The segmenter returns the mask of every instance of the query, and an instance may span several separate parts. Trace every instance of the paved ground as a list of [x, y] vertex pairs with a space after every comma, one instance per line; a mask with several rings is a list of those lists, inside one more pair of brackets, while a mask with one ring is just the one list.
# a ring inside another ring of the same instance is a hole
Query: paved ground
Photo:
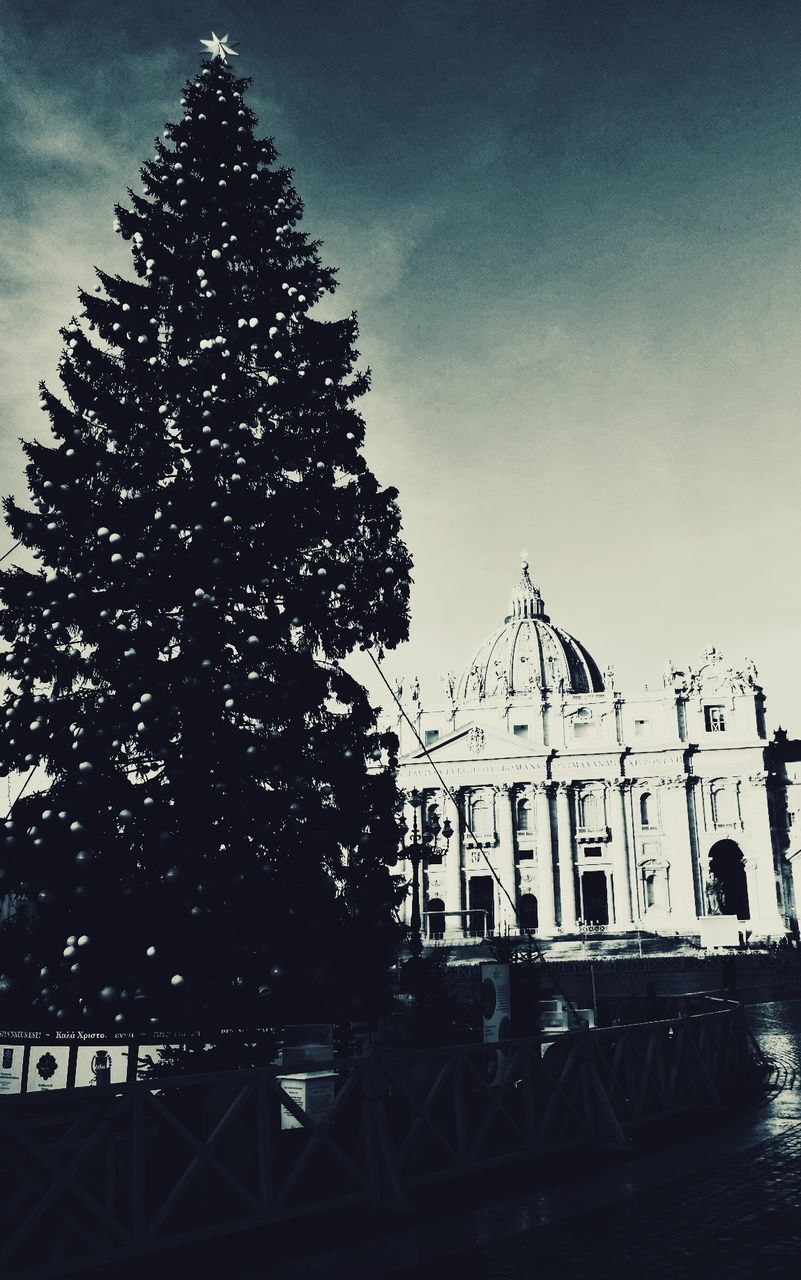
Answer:
[[423, 1269], [471, 1280], [586, 1280], [625, 1280], [634, 1276], [650, 1280], [738, 1280], [789, 1277], [801, 1271], [801, 1000], [753, 1006], [751, 1023], [764, 1049], [776, 1062], [767, 1099], [749, 1117], [714, 1132], [687, 1136], [663, 1151], [621, 1160], [618, 1164], [556, 1185], [493, 1202], [489, 1187], [486, 1206], [468, 1214], [451, 1211], [417, 1225], [369, 1234], [332, 1250], [321, 1249], [276, 1269], [274, 1262], [236, 1272], [244, 1280], [270, 1275], [278, 1280], [315, 1280], [324, 1276], [360, 1280], [418, 1280]]

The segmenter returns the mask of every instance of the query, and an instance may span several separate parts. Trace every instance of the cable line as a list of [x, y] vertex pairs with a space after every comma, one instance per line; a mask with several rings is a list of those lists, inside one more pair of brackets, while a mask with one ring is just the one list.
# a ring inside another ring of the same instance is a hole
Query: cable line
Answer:
[[21, 542], [17, 542], [0, 557], [0, 563], [4, 560], [23, 544]]

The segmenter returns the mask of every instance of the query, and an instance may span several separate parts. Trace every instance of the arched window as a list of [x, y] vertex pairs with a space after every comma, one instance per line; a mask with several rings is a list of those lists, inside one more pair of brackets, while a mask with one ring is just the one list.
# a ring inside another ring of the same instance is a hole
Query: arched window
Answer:
[[736, 796], [732, 787], [723, 783], [713, 784], [712, 793], [712, 805], [713, 821], [715, 826], [722, 826], [733, 825], [736, 821], [737, 816], [736, 809]]
[[531, 808], [530, 803], [527, 798], [522, 798], [517, 801], [516, 812], [516, 825], [518, 833], [528, 833], [531, 829]]
[[523, 893], [520, 898], [519, 919], [521, 930], [526, 931], [535, 931], [538, 925], [538, 904], [536, 896], [531, 893]]
[[655, 873], [653, 868], [643, 868], [644, 904], [646, 909], [653, 907], [655, 900]]
[[669, 909], [668, 875], [667, 866], [654, 861], [647, 861], [642, 865], [641, 870], [644, 906], [646, 910], [651, 908], [662, 909]]
[[425, 814], [425, 828], [435, 834], [439, 832], [441, 823], [438, 803], [432, 802], [426, 805]]
[[479, 795], [474, 798], [470, 807], [471, 815], [471, 824], [473, 835], [478, 839], [488, 839], [492, 835], [491, 816], [491, 809], [486, 799]]
[[579, 804], [579, 824], [580, 828], [591, 831], [600, 829], [603, 824], [602, 819], [602, 809], [599, 795], [594, 790], [581, 793]]
[[652, 794], [645, 791], [640, 798], [640, 815], [641, 825], [645, 828], [649, 828], [655, 825], [654, 816], [654, 800]]

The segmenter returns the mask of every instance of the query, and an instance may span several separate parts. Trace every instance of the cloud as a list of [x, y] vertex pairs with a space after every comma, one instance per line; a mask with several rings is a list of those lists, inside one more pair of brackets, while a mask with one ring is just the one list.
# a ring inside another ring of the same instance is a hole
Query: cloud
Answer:
[[43, 88], [38, 81], [35, 90], [29, 82], [7, 68], [0, 83], [5, 99], [4, 112], [6, 120], [5, 138], [7, 143], [15, 147], [28, 159], [35, 157], [48, 161], [54, 161], [72, 168], [88, 168], [95, 172], [119, 173], [120, 155], [109, 144], [107, 137], [87, 119], [85, 114], [76, 114], [68, 96], [51, 88]]
[[332, 314], [341, 314], [343, 309], [359, 309], [390, 298], [402, 285], [417, 253], [442, 219], [442, 212], [433, 204], [408, 204], [367, 222], [359, 222], [355, 217], [329, 227], [323, 235], [325, 246], [323, 257], [337, 262], [340, 286], [333, 304]]

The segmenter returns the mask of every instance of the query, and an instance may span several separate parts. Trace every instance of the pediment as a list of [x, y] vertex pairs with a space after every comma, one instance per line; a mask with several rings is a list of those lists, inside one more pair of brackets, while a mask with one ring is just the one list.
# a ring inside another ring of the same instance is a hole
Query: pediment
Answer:
[[535, 757], [542, 754], [542, 749], [536, 750], [524, 739], [473, 722], [460, 727], [445, 737], [432, 744], [425, 750], [420, 748], [405, 755], [400, 762], [401, 766], [422, 763], [429, 759], [438, 764], [443, 763], [474, 761], [478, 759], [507, 760]]

